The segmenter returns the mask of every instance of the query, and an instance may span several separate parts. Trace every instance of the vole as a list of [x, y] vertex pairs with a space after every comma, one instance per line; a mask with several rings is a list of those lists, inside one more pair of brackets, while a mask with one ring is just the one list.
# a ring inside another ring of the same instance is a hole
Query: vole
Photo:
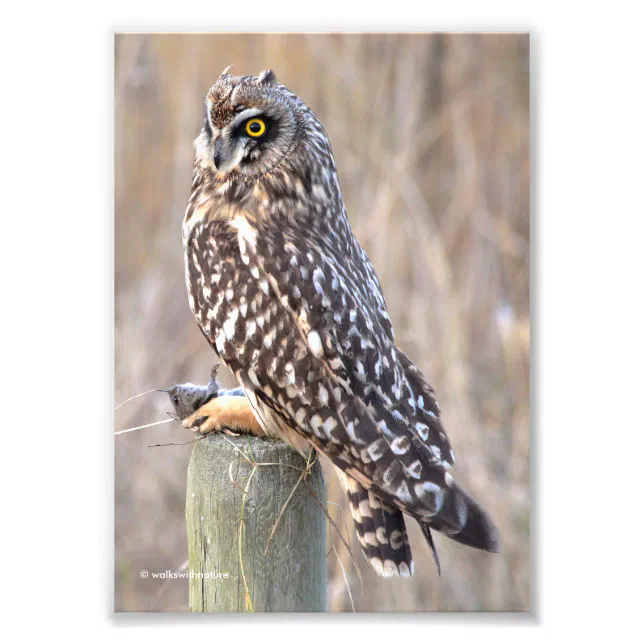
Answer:
[[249, 403], [241, 387], [225, 389], [219, 385], [216, 378], [219, 365], [215, 365], [211, 371], [210, 381], [206, 387], [189, 383], [177, 384], [164, 391], [168, 393], [176, 414], [178, 418], [186, 428], [205, 434], [218, 431], [231, 430], [238, 433], [245, 433], [260, 437], [266, 437], [264, 432], [255, 418]]

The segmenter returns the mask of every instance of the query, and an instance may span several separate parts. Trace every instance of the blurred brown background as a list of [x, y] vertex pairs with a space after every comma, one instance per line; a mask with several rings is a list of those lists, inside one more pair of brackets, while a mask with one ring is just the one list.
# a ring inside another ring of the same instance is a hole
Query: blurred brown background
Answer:
[[[236, 75], [255, 74], [268, 67], [309, 105], [324, 124], [336, 158], [342, 191], [354, 232], [367, 251], [381, 279], [399, 345], [414, 359], [435, 386], [457, 459], [454, 475], [488, 508], [502, 533], [502, 554], [481, 553], [437, 536], [444, 572], [439, 579], [429, 551], [414, 521], [407, 522], [417, 571], [412, 580], [379, 580], [364, 560], [354, 537], [354, 552], [362, 570], [363, 588], [336, 535], [331, 533], [348, 575], [357, 610], [528, 610], [530, 598], [529, 373], [529, 35], [255, 35], [117, 35], [115, 74], [115, 202], [116, 206], [115, 401], [147, 390], [185, 381], [205, 383], [215, 358], [199, 331], [186, 302], [180, 225], [190, 191], [194, 139], [200, 128], [205, 93], [226, 65], [233, 63]], [[115, 607], [117, 611], [187, 610], [188, 581], [140, 579], [140, 571], [180, 570], [187, 558], [184, 517], [186, 470], [192, 445], [151, 448], [150, 444], [191, 441], [194, 436], [174, 423], [119, 436], [115, 442]], [[116, 412], [116, 429], [163, 419], [170, 408], [164, 394], [149, 394]], [[328, 559], [328, 610], [352, 610], [339, 565], [333, 552]], [[329, 498], [350, 515], [338, 481], [324, 462]], [[331, 504], [331, 516], [342, 522], [341, 509]], [[222, 382], [232, 384], [231, 375], [222, 368]]]

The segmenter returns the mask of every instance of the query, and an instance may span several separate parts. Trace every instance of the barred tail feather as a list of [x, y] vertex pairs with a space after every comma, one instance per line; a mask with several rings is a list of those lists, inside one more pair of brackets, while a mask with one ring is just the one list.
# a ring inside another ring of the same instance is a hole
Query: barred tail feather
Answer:
[[455, 541], [471, 547], [491, 552], [499, 552], [501, 545], [499, 532], [481, 506], [459, 486], [454, 481], [446, 493], [444, 502], [439, 512], [426, 523], [421, 522], [421, 529], [432, 546], [430, 528], [439, 531]]
[[358, 537], [363, 553], [370, 564], [379, 575], [385, 577], [397, 576], [404, 577], [411, 577], [414, 567], [403, 515], [401, 511], [383, 502], [355, 480], [338, 470], [343, 485], [347, 493], [351, 511]]

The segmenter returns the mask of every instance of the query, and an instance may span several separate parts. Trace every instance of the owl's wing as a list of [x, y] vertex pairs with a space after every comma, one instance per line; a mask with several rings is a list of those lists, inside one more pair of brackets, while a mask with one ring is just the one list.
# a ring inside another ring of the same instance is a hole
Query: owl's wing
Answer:
[[258, 353], [257, 364], [265, 366], [251, 369], [250, 381], [258, 397], [274, 409], [281, 408], [281, 416], [292, 418], [296, 430], [314, 443], [344, 471], [385, 500], [425, 521], [440, 511], [451, 477], [445, 471], [453, 462], [453, 455], [443, 428], [432, 390], [406, 356], [396, 348], [380, 288], [357, 262], [352, 266], [336, 256], [332, 248], [318, 247], [315, 239], [303, 239], [278, 230], [254, 231], [245, 223], [238, 224], [240, 248], [243, 260], [257, 277], [261, 291], [271, 298], [270, 331], [264, 345], [271, 348], [264, 360]]

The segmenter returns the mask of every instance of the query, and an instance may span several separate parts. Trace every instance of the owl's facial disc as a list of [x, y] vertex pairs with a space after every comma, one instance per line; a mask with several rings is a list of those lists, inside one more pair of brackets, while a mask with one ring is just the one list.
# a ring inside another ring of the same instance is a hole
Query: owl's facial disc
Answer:
[[206, 114], [202, 131], [196, 142], [197, 156], [203, 164], [213, 169], [216, 177], [222, 180], [242, 176], [250, 179], [267, 174], [287, 156], [293, 145], [297, 129], [296, 121], [292, 106], [279, 95], [272, 82], [268, 85], [236, 78], [233, 86], [215, 84], [208, 95], [206, 102]]

